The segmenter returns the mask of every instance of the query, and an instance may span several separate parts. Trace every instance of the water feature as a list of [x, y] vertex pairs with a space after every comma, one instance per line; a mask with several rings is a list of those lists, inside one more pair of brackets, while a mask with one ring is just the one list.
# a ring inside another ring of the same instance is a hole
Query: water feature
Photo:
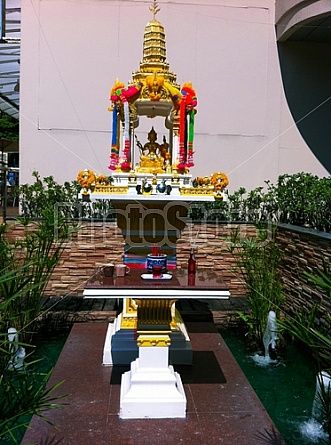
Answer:
[[278, 338], [278, 332], [276, 318], [276, 314], [274, 311], [270, 311], [268, 317], [267, 321], [267, 325], [264, 333], [263, 340], [265, 355], [266, 358], [276, 359], [277, 354], [276, 353], [276, 342]]
[[8, 340], [10, 343], [9, 347], [9, 351], [11, 356], [8, 365], [8, 370], [24, 370], [24, 359], [26, 355], [25, 348], [18, 344], [19, 340], [19, 336], [17, 330], [14, 328], [8, 328]]
[[322, 425], [313, 418], [310, 418], [310, 419], [304, 422], [300, 425], [300, 432], [302, 436], [302, 437], [306, 438], [307, 442], [305, 443], [310, 444], [328, 444], [328, 434], [323, 430]]
[[327, 393], [329, 398], [330, 392], [331, 378], [330, 374], [325, 371], [317, 373], [316, 380], [316, 387], [315, 394], [313, 402], [311, 414], [311, 418], [309, 419], [301, 425], [301, 432], [306, 436], [311, 438], [312, 443], [317, 443], [321, 439], [327, 439], [327, 434], [323, 428], [323, 426], [326, 421], [325, 417], [325, 413], [323, 405], [323, 401], [327, 398], [325, 396]]
[[256, 362], [242, 332], [229, 330], [231, 331], [221, 331], [222, 336], [272, 419], [283, 437], [287, 445], [309, 445], [314, 444], [325, 445], [329, 443], [326, 434], [319, 423], [312, 419], [312, 410], [316, 386], [316, 370], [314, 361], [307, 352], [292, 344], [287, 344], [285, 349], [278, 353], [277, 361], [267, 363], [263, 359], [264, 367]]
[[278, 364], [277, 357], [277, 349], [276, 351], [278, 336], [278, 331], [276, 318], [276, 314], [274, 311], [270, 311], [268, 315], [267, 323], [263, 337], [264, 351], [264, 355], [257, 353], [252, 356], [253, 360], [260, 366], [268, 366], [271, 364]]
[[324, 420], [325, 415], [322, 402], [324, 393], [330, 393], [331, 375], [325, 371], [321, 371], [323, 372], [318, 373], [316, 377], [316, 389], [313, 403], [312, 412], [312, 417], [318, 422], [322, 424]]

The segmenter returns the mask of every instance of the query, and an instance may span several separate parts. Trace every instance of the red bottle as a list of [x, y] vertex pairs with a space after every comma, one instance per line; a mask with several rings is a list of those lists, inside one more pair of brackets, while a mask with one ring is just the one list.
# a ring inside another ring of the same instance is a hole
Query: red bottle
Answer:
[[190, 274], [194, 274], [196, 271], [196, 260], [193, 248], [192, 247], [188, 261], [188, 273]]
[[195, 285], [196, 274], [194, 273], [189, 273], [188, 276], [188, 286], [192, 287], [196, 286]]

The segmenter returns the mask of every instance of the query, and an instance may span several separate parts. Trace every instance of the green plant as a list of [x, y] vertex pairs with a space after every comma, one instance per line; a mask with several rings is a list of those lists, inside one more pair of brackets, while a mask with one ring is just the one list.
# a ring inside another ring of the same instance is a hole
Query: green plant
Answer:
[[[63, 189], [55, 183], [52, 177], [46, 178], [43, 182], [39, 177], [38, 173], [34, 172], [35, 182], [32, 186], [21, 186], [25, 190], [23, 202], [28, 210], [18, 219], [25, 228], [24, 236], [12, 242], [7, 241], [6, 233], [8, 228], [5, 224], [0, 227], [0, 273], [5, 274], [15, 270], [10, 279], [0, 283], [0, 299], [12, 302], [7, 305], [4, 315], [6, 322], [20, 331], [23, 340], [27, 341], [31, 335], [36, 321], [41, 311], [44, 291], [53, 272], [60, 259], [64, 248], [72, 233], [77, 230], [78, 225], [68, 212], [69, 206], [65, 205], [59, 200], [72, 198], [77, 195], [77, 188], [73, 190], [66, 184]], [[11, 296], [19, 294], [15, 299], [11, 301]], [[39, 219], [32, 218], [32, 213]]]
[[[318, 373], [317, 378], [319, 385], [318, 384], [319, 390], [317, 394], [316, 393], [317, 398], [317, 402], [319, 403], [321, 414], [321, 419], [320, 419], [324, 429], [327, 431], [329, 438], [329, 445], [331, 445], [331, 392], [330, 381], [326, 386], [323, 377], [324, 372]], [[328, 373], [326, 377], [329, 377]]]
[[0, 117], [0, 139], [15, 141], [19, 140], [19, 122], [17, 119], [13, 118], [5, 113], [1, 112]]
[[[15, 272], [10, 279], [0, 283], [0, 299], [11, 302], [6, 307], [4, 316], [9, 324], [21, 332], [22, 338], [27, 342], [33, 330], [33, 325], [41, 311], [43, 294], [46, 286], [56, 265], [59, 261], [67, 240], [72, 232], [76, 227], [68, 222], [62, 217], [54, 221], [54, 215], [50, 209], [45, 209], [44, 218], [30, 227], [30, 231], [26, 230], [24, 237], [11, 244], [7, 242], [4, 236], [0, 240], [0, 245], [5, 253], [6, 260], [0, 264], [0, 270], [2, 274], [9, 272]], [[18, 295], [15, 299], [11, 301], [11, 295]]]
[[[23, 372], [14, 368], [9, 369], [8, 365], [11, 357], [10, 346], [7, 330], [8, 324], [4, 315], [7, 311], [9, 305], [11, 305], [16, 298], [20, 298], [22, 289], [18, 289], [7, 299], [0, 299], [0, 398], [1, 402], [0, 407], [0, 442], [10, 440], [10, 444], [18, 444], [15, 432], [21, 428], [27, 428], [30, 417], [34, 414], [40, 417], [45, 421], [50, 423], [48, 419], [44, 416], [44, 412], [62, 406], [59, 402], [64, 396], [53, 396], [52, 393], [63, 383], [61, 382], [45, 390], [46, 384], [52, 371], [45, 373], [40, 373], [34, 370], [33, 366], [36, 362], [26, 362], [29, 355], [27, 355]], [[0, 275], [0, 286], [11, 281], [16, 272], [20, 272], [20, 270], [16, 270]], [[22, 270], [28, 269], [28, 265], [23, 265]], [[17, 345], [27, 346], [18, 341]], [[36, 285], [30, 283], [31, 288]]]
[[[331, 325], [331, 314], [326, 312], [324, 322], [320, 325], [316, 323], [319, 315], [324, 312], [321, 308], [321, 300], [310, 306], [301, 306], [300, 310], [293, 311], [291, 315], [286, 314], [280, 324], [281, 328], [288, 333], [295, 339], [306, 345], [310, 350], [320, 367], [331, 369], [331, 340], [329, 336]], [[331, 276], [330, 265], [323, 259], [323, 269], [316, 269], [315, 274], [311, 273], [304, 273], [308, 280], [318, 286], [327, 293], [328, 297], [331, 298]]]
[[263, 221], [267, 219], [278, 222], [313, 228], [317, 230], [330, 231], [331, 225], [331, 177], [321, 178], [307, 173], [301, 172], [290, 175], [286, 174], [279, 176], [275, 185], [265, 180], [266, 187], [265, 191], [260, 187], [250, 192], [245, 200], [245, 204], [247, 211], [247, 220], [257, 221], [251, 217], [254, 213], [259, 216], [258, 220]]
[[306, 276], [310, 281], [326, 291], [330, 299], [331, 299], [331, 271], [330, 266], [326, 261], [324, 258], [322, 261], [322, 269], [316, 269], [316, 274], [308, 273], [305, 274]]
[[285, 442], [278, 431], [277, 432], [273, 426], [270, 431], [266, 428], [265, 428], [264, 432], [260, 432], [260, 431], [255, 435], [259, 442], [266, 444], [273, 445], [286, 445]]
[[52, 371], [51, 369], [48, 373], [40, 374], [35, 371], [26, 371], [23, 375], [17, 371], [10, 371], [11, 373], [3, 371], [0, 377], [0, 394], [1, 398], [0, 415], [0, 441], [6, 437], [10, 437], [13, 443], [18, 443], [15, 437], [16, 430], [28, 427], [31, 415], [36, 415], [46, 422], [52, 424], [43, 413], [50, 410], [59, 408], [64, 405], [58, 401], [65, 396], [52, 396], [52, 393], [64, 383], [62, 381], [48, 389], [45, 388]]
[[246, 192], [246, 188], [240, 187], [239, 189], [229, 196], [228, 201], [228, 219], [231, 221], [245, 221], [246, 219], [246, 209], [245, 198], [244, 196]]
[[54, 211], [55, 207], [59, 213], [67, 218], [75, 218], [79, 216], [79, 207], [80, 201], [78, 196], [81, 188], [77, 181], [66, 182], [62, 185], [58, 184], [54, 179], [53, 176], [49, 176], [42, 179], [41, 178], [38, 172], [34, 171], [32, 175], [35, 179], [34, 183], [30, 184], [24, 184], [20, 186], [18, 192], [20, 197], [20, 201], [22, 209], [22, 217], [30, 219], [43, 218], [45, 209], [51, 209]]
[[[310, 352], [315, 359], [318, 375], [320, 391], [317, 395], [323, 414], [323, 428], [327, 431], [329, 438], [329, 444], [331, 445], [331, 400], [330, 385], [324, 386], [321, 370], [326, 370], [330, 375], [331, 365], [331, 339], [329, 334], [331, 326], [331, 316], [328, 312], [324, 323], [320, 325], [316, 322], [319, 314], [323, 312], [320, 301], [309, 307], [302, 307], [290, 316], [287, 313], [279, 324], [282, 329], [290, 334], [294, 339], [307, 346]], [[311, 273], [305, 274], [309, 281], [313, 283], [326, 292], [329, 298], [331, 297], [331, 279], [330, 266], [324, 259], [322, 269], [316, 269], [315, 274]]]
[[114, 218], [115, 213], [114, 208], [109, 200], [99, 200], [95, 202], [82, 202], [79, 196], [82, 188], [80, 184], [76, 181], [66, 182], [62, 185], [57, 183], [52, 176], [41, 178], [38, 172], [34, 171], [32, 174], [35, 180], [33, 184], [24, 184], [19, 187], [18, 192], [22, 209], [21, 214], [21, 219], [42, 219], [44, 216], [45, 208], [56, 210], [57, 214], [67, 219], [88, 219], [92, 218], [105, 219]]
[[[323, 414], [323, 428], [327, 431], [329, 439], [329, 444], [331, 445], [331, 400], [330, 385], [326, 389], [320, 376], [322, 370], [326, 369], [329, 374], [331, 371], [331, 339], [329, 335], [331, 324], [331, 316], [327, 313], [327, 318], [326, 325], [318, 327], [316, 323], [316, 318], [321, 306], [320, 302], [315, 304], [311, 308], [301, 307], [301, 311], [297, 310], [291, 317], [287, 313], [279, 323], [279, 327], [284, 331], [288, 333], [297, 341], [307, 346], [312, 356], [315, 360], [318, 378], [320, 382], [320, 392], [317, 396], [320, 403]], [[330, 275], [325, 275], [320, 271], [318, 272], [322, 274], [323, 279], [312, 276], [312, 281], [326, 288], [330, 295]]]
[[241, 238], [239, 230], [235, 229], [232, 234], [231, 242], [229, 249], [236, 259], [236, 268], [240, 273], [246, 284], [250, 309], [249, 313], [240, 313], [240, 315], [247, 325], [250, 333], [262, 346], [263, 342], [263, 336], [270, 310], [274, 310], [278, 315], [284, 299], [282, 292], [282, 286], [278, 266], [281, 259], [280, 252], [274, 241], [274, 235], [272, 231], [271, 235], [266, 229], [257, 229], [256, 237], [247, 237]]

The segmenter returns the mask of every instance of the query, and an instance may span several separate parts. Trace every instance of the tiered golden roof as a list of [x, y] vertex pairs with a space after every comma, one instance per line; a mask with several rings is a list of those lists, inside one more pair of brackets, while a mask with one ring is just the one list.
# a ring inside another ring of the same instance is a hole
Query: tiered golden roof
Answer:
[[[168, 116], [176, 98], [180, 96], [180, 86], [176, 80], [177, 75], [169, 70], [169, 64], [166, 59], [166, 44], [165, 31], [163, 25], [155, 19], [156, 14], [160, 11], [155, 0], [151, 6], [150, 9], [153, 14], [153, 19], [147, 23], [144, 34], [143, 49], [143, 58], [140, 63], [140, 69], [132, 73], [132, 80], [131, 85], [142, 83], [144, 85], [136, 102], [137, 112], [138, 115], [160, 116]], [[174, 117], [170, 118], [173, 122]]]

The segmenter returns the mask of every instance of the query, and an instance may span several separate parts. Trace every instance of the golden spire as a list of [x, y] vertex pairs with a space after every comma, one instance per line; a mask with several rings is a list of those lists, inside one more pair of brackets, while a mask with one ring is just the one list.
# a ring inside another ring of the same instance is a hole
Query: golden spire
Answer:
[[153, 15], [153, 19], [147, 23], [144, 34], [143, 51], [143, 58], [140, 63], [140, 70], [133, 72], [133, 82], [137, 82], [142, 80], [149, 76], [154, 76], [156, 72], [158, 75], [163, 77], [165, 81], [177, 86], [176, 79], [176, 74], [170, 71], [169, 70], [169, 64], [166, 59], [166, 44], [165, 31], [163, 26], [159, 21], [155, 19], [156, 14], [160, 11], [156, 0], [153, 1], [149, 9]]
[[153, 4], [149, 7], [149, 9], [153, 14], [153, 20], [155, 20], [156, 13], [157, 14], [160, 10], [160, 8], [159, 8], [156, 0], [153, 0]]

